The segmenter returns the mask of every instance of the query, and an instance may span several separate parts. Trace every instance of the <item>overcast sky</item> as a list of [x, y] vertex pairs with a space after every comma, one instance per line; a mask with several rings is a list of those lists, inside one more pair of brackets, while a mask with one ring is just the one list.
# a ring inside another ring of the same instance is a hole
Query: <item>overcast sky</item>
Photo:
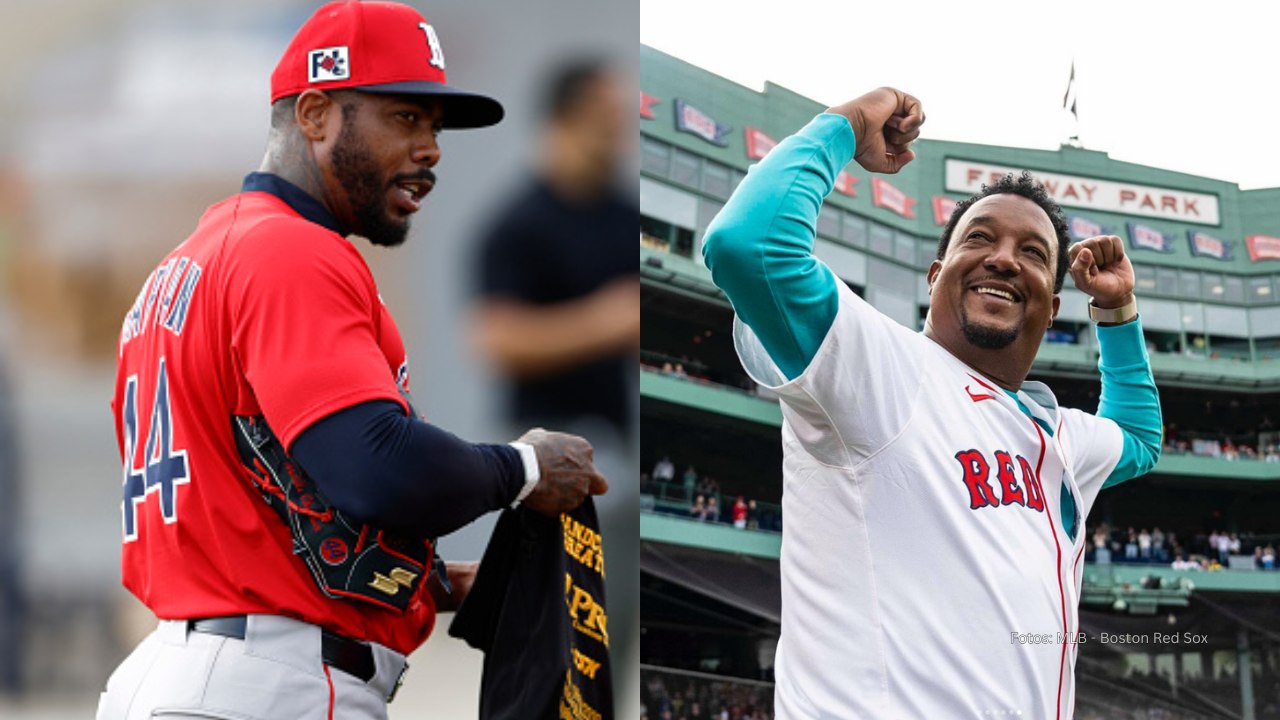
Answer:
[[1075, 0], [1068, 3], [821, 0], [641, 0], [641, 42], [759, 91], [767, 79], [826, 105], [842, 102], [880, 85], [896, 86], [921, 98], [927, 118], [922, 135], [928, 138], [1054, 150], [1070, 135], [1070, 116], [1062, 108], [1073, 57], [1077, 84], [1080, 140], [1085, 148], [1108, 152], [1115, 159], [1236, 182], [1245, 190], [1280, 185], [1280, 3], [1231, 0], [1172, 2]]

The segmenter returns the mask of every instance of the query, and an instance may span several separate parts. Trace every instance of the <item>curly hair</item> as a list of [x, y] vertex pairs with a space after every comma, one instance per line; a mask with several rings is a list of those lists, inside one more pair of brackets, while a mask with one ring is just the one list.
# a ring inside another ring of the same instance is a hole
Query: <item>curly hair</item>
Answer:
[[1061, 291], [1069, 264], [1067, 251], [1070, 244], [1066, 221], [1061, 208], [1049, 195], [1042, 184], [1036, 181], [1025, 169], [1020, 175], [1007, 174], [991, 185], [984, 184], [980, 192], [958, 203], [941, 235], [936, 256], [939, 261], [944, 259], [953, 233], [960, 219], [973, 204], [982, 199], [997, 194], [1016, 194], [1031, 200], [1045, 212], [1051, 222], [1058, 240], [1058, 254], [1054, 290], [1055, 294]]

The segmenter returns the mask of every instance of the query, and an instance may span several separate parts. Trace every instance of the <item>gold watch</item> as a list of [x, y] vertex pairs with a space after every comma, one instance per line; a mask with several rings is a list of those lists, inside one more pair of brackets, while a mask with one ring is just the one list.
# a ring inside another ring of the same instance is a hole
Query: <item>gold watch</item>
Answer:
[[1092, 321], [1100, 323], [1117, 324], [1130, 322], [1137, 317], [1137, 306], [1136, 297], [1122, 307], [1106, 309], [1097, 307], [1091, 299], [1088, 305], [1088, 312]]

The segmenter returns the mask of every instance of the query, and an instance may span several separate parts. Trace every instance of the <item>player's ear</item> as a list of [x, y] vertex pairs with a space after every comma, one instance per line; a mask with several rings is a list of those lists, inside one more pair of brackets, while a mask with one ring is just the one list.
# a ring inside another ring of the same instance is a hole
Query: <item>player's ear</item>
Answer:
[[1051, 312], [1048, 324], [1051, 327], [1059, 312], [1060, 308], [1060, 296], [1056, 294], [1052, 296], [1051, 307]]
[[929, 268], [926, 276], [928, 287], [928, 293], [931, 295], [935, 280], [942, 267], [941, 261], [935, 259], [931, 264]]
[[299, 95], [295, 105], [295, 120], [301, 132], [308, 140], [317, 141], [324, 141], [334, 114], [340, 113], [341, 108], [330, 95], [322, 91], [309, 89]]

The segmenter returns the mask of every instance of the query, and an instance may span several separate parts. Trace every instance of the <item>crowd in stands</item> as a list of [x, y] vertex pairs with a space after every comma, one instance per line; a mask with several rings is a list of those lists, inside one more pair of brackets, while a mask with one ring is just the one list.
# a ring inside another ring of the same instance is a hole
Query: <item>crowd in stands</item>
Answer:
[[773, 720], [773, 686], [761, 683], [740, 683], [729, 680], [718, 680], [702, 677], [689, 677], [642, 671], [640, 720]]
[[704, 522], [730, 524], [739, 529], [752, 530], [764, 529], [777, 532], [781, 530], [780, 508], [776, 505], [758, 503], [756, 499], [724, 493], [716, 479], [708, 473], [699, 474], [694, 466], [689, 464], [677, 480], [675, 466], [669, 456], [664, 455], [655, 464], [651, 474], [642, 472], [640, 477], [641, 493], [687, 504], [685, 514], [691, 519]]
[[1163, 449], [1166, 453], [1194, 455], [1217, 458], [1229, 461], [1244, 460], [1257, 460], [1273, 463], [1280, 463], [1280, 435], [1270, 417], [1265, 414], [1259, 422], [1254, 415], [1252, 422], [1230, 423], [1226, 417], [1218, 417], [1233, 410], [1230, 404], [1225, 408], [1219, 407], [1211, 401], [1206, 401], [1202, 427], [1217, 429], [1203, 431], [1183, 428], [1173, 423], [1167, 424], [1164, 429]]
[[667, 376], [728, 387], [755, 395], [757, 389], [756, 385], [746, 373], [737, 368], [729, 370], [712, 367], [696, 357], [683, 354], [678, 356], [649, 350], [641, 350], [641, 367]]
[[[1277, 570], [1276, 549], [1271, 538], [1257, 538], [1248, 532], [1242, 534], [1213, 530], [1206, 535], [1202, 533], [1189, 535], [1184, 545], [1172, 531], [1167, 533], [1158, 528], [1111, 528], [1104, 523], [1089, 531], [1090, 539], [1086, 546], [1086, 561], [1104, 564], [1111, 563], [1168, 564], [1174, 570], [1217, 570], [1232, 567], [1231, 557], [1252, 556], [1252, 568], [1260, 570]], [[1238, 560], [1234, 567], [1239, 569], [1241, 564]]]

